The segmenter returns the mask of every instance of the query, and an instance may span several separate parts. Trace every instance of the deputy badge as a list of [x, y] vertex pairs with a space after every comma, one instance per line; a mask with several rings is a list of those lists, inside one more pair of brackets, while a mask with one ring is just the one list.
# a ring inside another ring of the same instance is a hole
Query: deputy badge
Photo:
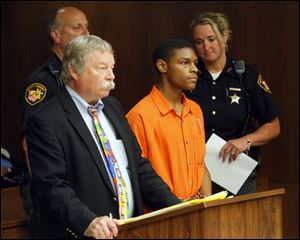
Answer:
[[263, 79], [261, 75], [259, 75], [257, 82], [260, 87], [265, 91], [271, 94], [271, 91], [264, 79]]
[[231, 99], [231, 104], [234, 103], [240, 104], [239, 103], [239, 101], [241, 97], [237, 96], [235, 92], [234, 95], [228, 97], [232, 98]]
[[27, 87], [25, 94], [25, 98], [27, 102], [28, 103], [33, 106], [34, 105], [42, 101], [46, 95], [47, 90], [45, 86], [39, 83], [34, 83]]

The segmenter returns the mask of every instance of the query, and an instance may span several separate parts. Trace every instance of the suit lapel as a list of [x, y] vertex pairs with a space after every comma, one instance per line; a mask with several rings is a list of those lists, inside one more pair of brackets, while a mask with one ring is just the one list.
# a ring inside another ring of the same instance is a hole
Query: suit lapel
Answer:
[[101, 155], [95, 142], [79, 111], [76, 106], [71, 97], [65, 88], [62, 88], [60, 93], [59, 95], [61, 103], [66, 113], [66, 115], [72, 125], [80, 137], [92, 156], [92, 158], [96, 165], [101, 175], [113, 194], [116, 196], [115, 192], [113, 188], [107, 171], [103, 161]]
[[124, 133], [124, 129], [122, 126], [122, 121], [121, 123], [120, 118], [118, 115], [115, 111], [115, 109], [113, 109], [111, 105], [104, 102], [104, 106], [103, 111], [106, 117], [109, 119], [113, 126], [116, 132], [117, 137], [118, 139], [121, 138], [124, 142], [124, 138], [127, 138], [127, 136], [125, 132]]

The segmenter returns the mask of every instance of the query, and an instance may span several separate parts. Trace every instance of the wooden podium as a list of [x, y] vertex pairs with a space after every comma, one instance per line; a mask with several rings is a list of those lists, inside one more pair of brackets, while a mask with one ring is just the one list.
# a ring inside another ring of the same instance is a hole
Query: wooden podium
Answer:
[[13, 186], [15, 187], [1, 188], [1, 239], [30, 239], [31, 237], [30, 233], [27, 227], [27, 217], [25, 212], [20, 194], [19, 186]]
[[119, 227], [119, 233], [118, 238], [131, 238], [201, 238], [282, 238], [282, 198], [285, 190], [282, 188], [257, 193], [238, 196], [221, 200], [213, 201], [187, 207], [161, 214], [156, 216], [141, 220], [124, 224]]

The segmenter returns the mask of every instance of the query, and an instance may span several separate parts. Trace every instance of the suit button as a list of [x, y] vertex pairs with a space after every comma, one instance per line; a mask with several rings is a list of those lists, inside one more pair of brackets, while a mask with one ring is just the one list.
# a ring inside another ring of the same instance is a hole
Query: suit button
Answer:
[[113, 197], [113, 201], [116, 202], [117, 202], [117, 198]]

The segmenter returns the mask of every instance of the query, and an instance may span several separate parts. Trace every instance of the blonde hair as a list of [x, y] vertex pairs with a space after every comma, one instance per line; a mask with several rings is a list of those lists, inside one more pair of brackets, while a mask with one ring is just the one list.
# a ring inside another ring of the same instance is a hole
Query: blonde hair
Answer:
[[201, 13], [196, 16], [192, 21], [190, 25], [190, 26], [193, 31], [195, 27], [199, 25], [207, 25], [207, 24], [211, 26], [213, 30], [216, 35], [217, 39], [222, 46], [227, 50], [228, 46], [224, 39], [224, 34], [227, 34], [228, 38], [227, 39], [228, 41], [231, 37], [231, 31], [229, 22], [229, 18], [224, 14], [220, 13], [208, 12], [204, 12], [206, 13]]

